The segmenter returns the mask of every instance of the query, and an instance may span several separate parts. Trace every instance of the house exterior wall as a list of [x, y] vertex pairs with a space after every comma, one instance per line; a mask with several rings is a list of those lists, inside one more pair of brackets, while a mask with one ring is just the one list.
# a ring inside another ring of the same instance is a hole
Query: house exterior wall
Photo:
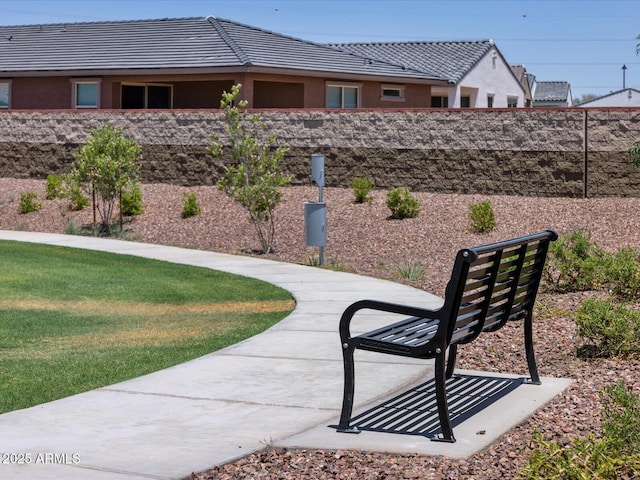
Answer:
[[628, 89], [593, 100], [581, 105], [576, 106], [586, 108], [597, 107], [640, 107], [640, 91], [633, 89]]
[[465, 89], [472, 89], [475, 94], [475, 101], [471, 101], [471, 106], [477, 108], [484, 108], [488, 107], [487, 99], [489, 94], [493, 96], [493, 108], [506, 108], [508, 97], [517, 97], [517, 107], [524, 107], [525, 92], [522, 86], [513, 73], [509, 65], [504, 62], [502, 56], [493, 48], [478, 63], [459, 83], [452, 105], [450, 97], [450, 106], [460, 108], [460, 96], [465, 94]]
[[[640, 138], [640, 108], [571, 109], [495, 109], [390, 111], [386, 110], [336, 111], [263, 111], [262, 117], [267, 133], [274, 134], [291, 148], [282, 166], [294, 179], [294, 184], [309, 184], [310, 154], [325, 154], [326, 186], [347, 187], [356, 176], [372, 176], [378, 189], [404, 185], [415, 191], [543, 196], [640, 196], [640, 171], [630, 165], [628, 149]], [[219, 111], [101, 111], [27, 112], [1, 111], [0, 116], [0, 171], [3, 176], [45, 178], [47, 174], [68, 171], [74, 156], [92, 129], [104, 122], [120, 125], [143, 149], [142, 174], [144, 182], [189, 185], [213, 184], [220, 178], [229, 159], [214, 159], [208, 151], [212, 132], [225, 141], [223, 113]]]
[[[152, 84], [171, 85], [173, 89], [173, 109], [204, 109], [219, 108], [222, 91], [229, 91], [234, 82], [242, 84], [241, 98], [247, 99], [249, 108], [304, 108], [311, 109], [326, 108], [326, 82], [357, 85], [361, 87], [361, 108], [422, 108], [430, 106], [431, 85], [395, 83], [404, 89], [404, 98], [400, 100], [382, 98], [382, 86], [388, 84], [377, 81], [347, 81], [328, 78], [246, 72], [244, 73], [184, 75], [127, 75], [92, 77], [100, 81], [100, 109], [121, 109], [121, 87], [123, 83], [134, 84]], [[14, 77], [11, 82], [10, 93], [12, 110], [56, 110], [73, 108], [73, 81], [82, 77]]]

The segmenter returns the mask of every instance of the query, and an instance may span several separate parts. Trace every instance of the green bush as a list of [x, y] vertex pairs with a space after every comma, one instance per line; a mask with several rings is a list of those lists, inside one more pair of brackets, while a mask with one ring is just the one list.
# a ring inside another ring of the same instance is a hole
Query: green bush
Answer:
[[620, 357], [637, 356], [640, 352], [640, 312], [632, 310], [623, 305], [617, 305], [610, 301], [606, 300], [586, 299], [576, 311], [575, 318], [577, 325], [576, 335], [583, 340], [584, 345], [579, 351], [585, 355], [599, 357]]
[[62, 176], [57, 174], [49, 174], [46, 178], [46, 199], [51, 200], [64, 197], [64, 184]]
[[41, 210], [41, 203], [38, 199], [37, 194], [30, 192], [20, 193], [19, 213], [24, 214]]
[[397, 187], [390, 190], [387, 195], [387, 207], [391, 210], [392, 214], [391, 217], [396, 219], [413, 218], [418, 215], [420, 208], [420, 203], [411, 193], [406, 187]]
[[640, 298], [640, 261], [638, 257], [638, 253], [633, 249], [629, 248], [622, 248], [615, 255], [610, 255], [607, 263], [606, 276], [606, 282], [613, 294], [620, 298], [627, 300], [634, 300]]
[[68, 184], [65, 191], [64, 195], [68, 198], [69, 202], [68, 209], [74, 211], [80, 211], [89, 206], [90, 202], [88, 198], [84, 193], [82, 189], [79, 185], [75, 184]]
[[471, 222], [471, 230], [475, 233], [486, 233], [492, 231], [496, 226], [496, 221], [494, 211], [490, 201], [484, 201], [484, 202], [469, 205], [469, 219]]
[[640, 474], [640, 404], [637, 396], [627, 390], [623, 381], [615, 385], [607, 387], [600, 393], [603, 406], [603, 430], [601, 439], [597, 439], [592, 435], [585, 439], [578, 439], [566, 446], [545, 440], [539, 433], [535, 435], [533, 452], [523, 471], [522, 479], [531, 480], [546, 480], [551, 479], [574, 480], [616, 480], [624, 478], [638, 478]]
[[362, 177], [358, 177], [353, 179], [350, 186], [354, 192], [355, 198], [355, 203], [360, 203], [371, 202], [373, 198], [370, 194], [371, 190], [373, 189], [374, 183], [372, 179], [368, 177], [364, 178]]
[[141, 215], [144, 211], [144, 207], [142, 201], [142, 195], [141, 188], [139, 183], [135, 183], [122, 189], [122, 215], [129, 216]]
[[561, 293], [592, 290], [602, 288], [605, 281], [606, 272], [608, 268], [608, 259], [606, 254], [596, 243], [592, 242], [587, 232], [583, 230], [576, 230], [569, 235], [560, 237], [557, 241], [551, 243], [549, 247], [549, 254], [545, 272], [545, 279], [550, 290]]
[[191, 193], [183, 192], [183, 208], [181, 214], [182, 218], [188, 218], [200, 214], [201, 210], [196, 197], [196, 193]]

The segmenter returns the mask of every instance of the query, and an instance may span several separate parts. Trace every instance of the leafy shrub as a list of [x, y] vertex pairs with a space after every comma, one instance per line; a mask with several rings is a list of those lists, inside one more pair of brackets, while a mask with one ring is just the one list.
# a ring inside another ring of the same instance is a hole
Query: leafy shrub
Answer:
[[37, 194], [30, 192], [20, 193], [19, 213], [24, 214], [41, 210], [41, 203], [38, 199]]
[[188, 218], [200, 214], [201, 210], [196, 197], [196, 193], [191, 193], [183, 192], [183, 208], [181, 214], [182, 218]]
[[496, 220], [492, 205], [489, 200], [484, 202], [469, 205], [469, 218], [471, 222], [471, 230], [475, 233], [486, 233], [492, 231], [496, 226]]
[[640, 404], [637, 396], [627, 390], [623, 381], [615, 385], [607, 387], [600, 394], [603, 407], [603, 438], [597, 439], [592, 435], [585, 439], [578, 439], [566, 446], [547, 441], [539, 434], [535, 435], [533, 453], [524, 469], [522, 477], [527, 480], [545, 480], [549, 479], [576, 480], [580, 479], [601, 480], [615, 480], [625, 478], [638, 478], [640, 474]]
[[586, 343], [581, 349], [582, 354], [599, 357], [621, 357], [632, 356], [640, 354], [640, 312], [634, 311], [623, 305], [617, 305], [610, 301], [606, 300], [586, 299], [574, 314], [577, 325], [577, 335]]
[[68, 178], [68, 183], [94, 190], [94, 211], [101, 216], [101, 233], [111, 235], [112, 219], [117, 201], [122, 190], [129, 185], [137, 183], [139, 177], [141, 148], [133, 139], [124, 137], [122, 128], [114, 126], [105, 122], [102, 126], [93, 130], [80, 150], [75, 154], [76, 160], [72, 165], [72, 171]]
[[122, 215], [129, 216], [141, 215], [144, 211], [144, 207], [142, 201], [142, 192], [139, 183], [135, 183], [122, 189]]
[[51, 200], [64, 197], [64, 184], [62, 176], [57, 174], [49, 174], [46, 178], [46, 199]]
[[368, 177], [359, 177], [353, 179], [350, 186], [354, 192], [355, 198], [355, 203], [360, 203], [371, 202], [373, 198], [370, 194], [371, 190], [373, 189], [374, 183], [372, 179]]
[[583, 230], [576, 230], [569, 235], [560, 237], [557, 241], [551, 243], [549, 247], [549, 254], [545, 272], [545, 279], [549, 288], [553, 291], [562, 293], [591, 290], [603, 287], [607, 268], [607, 257], [604, 251], [596, 243], [592, 242], [587, 232]]
[[387, 195], [387, 207], [391, 210], [392, 214], [391, 217], [396, 219], [413, 218], [418, 215], [420, 208], [420, 203], [411, 193], [406, 187], [397, 187], [390, 190]]

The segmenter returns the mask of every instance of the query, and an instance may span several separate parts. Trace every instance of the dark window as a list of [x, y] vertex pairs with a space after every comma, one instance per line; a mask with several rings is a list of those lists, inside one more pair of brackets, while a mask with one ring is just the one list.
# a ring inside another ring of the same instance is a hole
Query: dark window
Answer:
[[171, 98], [172, 96], [172, 90], [171, 86], [157, 85], [122, 85], [122, 109], [168, 109], [172, 108]]
[[138, 85], [122, 85], [122, 109], [145, 109], [145, 87]]
[[167, 109], [171, 108], [171, 87], [167, 86], [157, 86], [149, 85], [147, 88], [147, 108], [152, 109]]
[[448, 108], [448, 97], [444, 96], [436, 96], [431, 98], [431, 107], [434, 108]]
[[460, 100], [460, 104], [461, 108], [469, 108], [470, 106], [470, 97], [468, 96], [462, 96]]

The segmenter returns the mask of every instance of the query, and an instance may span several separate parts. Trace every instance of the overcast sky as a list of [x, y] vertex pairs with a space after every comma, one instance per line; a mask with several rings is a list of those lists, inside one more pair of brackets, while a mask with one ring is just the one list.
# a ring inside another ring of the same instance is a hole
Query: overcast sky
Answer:
[[570, 82], [574, 98], [587, 94], [603, 95], [623, 88], [622, 65], [626, 65], [626, 87], [640, 88], [640, 57], [636, 56], [637, 37], [640, 33], [640, 0], [216, 0], [0, 0], [0, 25], [6, 25], [188, 17], [212, 15], [288, 35], [320, 43], [335, 42], [469, 40], [493, 39], [509, 64], [522, 64], [540, 81], [565, 81]]

